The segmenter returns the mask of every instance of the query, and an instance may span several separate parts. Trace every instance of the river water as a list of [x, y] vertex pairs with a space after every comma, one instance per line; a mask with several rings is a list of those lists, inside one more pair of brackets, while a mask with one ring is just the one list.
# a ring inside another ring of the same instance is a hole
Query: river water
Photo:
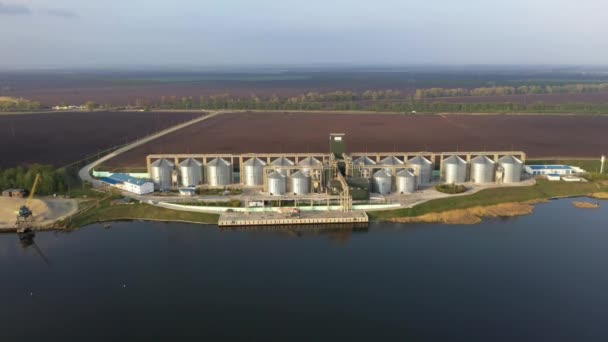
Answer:
[[371, 224], [368, 230], [355, 232], [299, 231], [222, 231], [216, 227], [173, 223], [115, 222], [108, 230], [96, 224], [71, 233], [46, 232], [37, 234], [36, 245], [23, 249], [14, 234], [0, 234], [0, 341], [37, 341], [41, 338], [92, 341], [172, 340], [196, 336], [197, 340], [300, 341], [340, 340], [375, 341], [383, 340], [448, 341], [607, 341], [608, 335], [608, 201], [599, 209], [577, 209], [566, 199], [539, 205], [533, 215], [504, 220], [498, 219], [471, 226]]

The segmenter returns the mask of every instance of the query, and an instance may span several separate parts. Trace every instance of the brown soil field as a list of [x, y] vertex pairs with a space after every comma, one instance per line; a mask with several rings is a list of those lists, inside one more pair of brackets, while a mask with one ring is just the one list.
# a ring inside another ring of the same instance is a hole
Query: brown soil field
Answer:
[[130, 151], [107, 162], [107, 167], [144, 167], [147, 154], [168, 153], [237, 153], [290, 152], [328, 152], [328, 133], [346, 133], [348, 148], [350, 152], [431, 151], [446, 151], [523, 150], [531, 157], [597, 157], [608, 152], [608, 146], [605, 141], [608, 129], [608, 116], [494, 115], [409, 115], [387, 114], [255, 113], [226, 114], [191, 126]]
[[173, 113], [161, 112], [72, 112], [68, 113], [49, 113], [0, 115], [0, 168], [11, 167], [33, 163], [51, 164], [57, 166], [62, 166], [111, 147], [131, 141], [148, 134], [200, 116], [201, 112], [195, 113], [177, 112]]

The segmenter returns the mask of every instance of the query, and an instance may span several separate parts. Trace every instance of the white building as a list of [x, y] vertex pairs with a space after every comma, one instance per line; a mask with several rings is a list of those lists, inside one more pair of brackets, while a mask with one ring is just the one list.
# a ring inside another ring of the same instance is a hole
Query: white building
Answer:
[[121, 173], [115, 173], [110, 176], [102, 178], [101, 180], [106, 183], [114, 187], [137, 194], [141, 195], [150, 193], [154, 192], [154, 186], [151, 180], [145, 179], [137, 178]]
[[524, 169], [527, 174], [534, 175], [569, 175], [574, 173], [578, 173], [585, 172], [583, 169], [576, 167], [565, 165], [526, 165]]

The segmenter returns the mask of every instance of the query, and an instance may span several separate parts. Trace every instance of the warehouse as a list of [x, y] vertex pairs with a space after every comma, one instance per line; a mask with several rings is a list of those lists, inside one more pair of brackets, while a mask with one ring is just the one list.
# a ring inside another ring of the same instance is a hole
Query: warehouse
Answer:
[[150, 193], [154, 192], [154, 185], [150, 180], [137, 178], [121, 173], [115, 173], [110, 176], [100, 179], [105, 183], [117, 188], [141, 195]]
[[566, 165], [525, 165], [525, 172], [532, 175], [569, 175], [575, 173], [585, 172], [584, 170], [579, 168]]

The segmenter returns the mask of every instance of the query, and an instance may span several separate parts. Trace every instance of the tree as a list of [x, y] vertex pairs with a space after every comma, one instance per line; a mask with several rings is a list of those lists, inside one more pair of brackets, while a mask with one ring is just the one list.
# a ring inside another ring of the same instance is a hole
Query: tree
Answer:
[[92, 101], [87, 101], [85, 104], [85, 108], [90, 111], [92, 111], [98, 107], [98, 104]]

